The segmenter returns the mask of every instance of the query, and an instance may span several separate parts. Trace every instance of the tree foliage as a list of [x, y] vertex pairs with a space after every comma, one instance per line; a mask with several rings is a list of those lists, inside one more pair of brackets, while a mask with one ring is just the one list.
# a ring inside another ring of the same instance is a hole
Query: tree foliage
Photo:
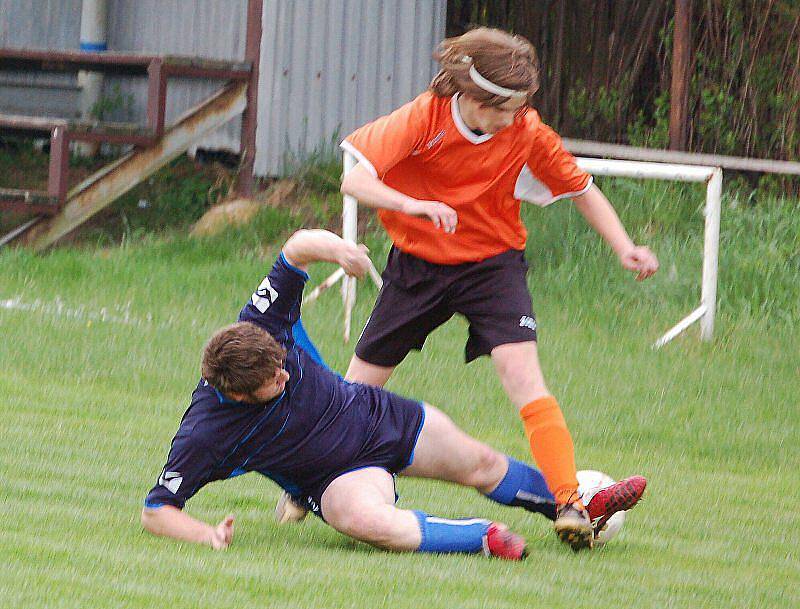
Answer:
[[[475, 25], [492, 25], [524, 35], [536, 46], [542, 65], [542, 87], [537, 99], [543, 118], [566, 135], [614, 142], [665, 147], [668, 137], [674, 3], [670, 0], [448, 0], [448, 35], [456, 35]], [[692, 51], [689, 88], [689, 149], [694, 151], [791, 160], [800, 159], [800, 3], [796, 0], [693, 0]]]

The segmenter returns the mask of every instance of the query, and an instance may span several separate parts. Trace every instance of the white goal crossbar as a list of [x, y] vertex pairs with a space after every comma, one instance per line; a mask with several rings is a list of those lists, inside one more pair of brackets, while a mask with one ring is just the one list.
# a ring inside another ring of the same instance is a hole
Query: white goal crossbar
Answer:
[[[702, 340], [710, 341], [713, 336], [716, 303], [722, 180], [722, 170], [718, 167], [695, 166], [664, 163], [578, 158], [577, 165], [591, 175], [706, 183], [705, 224], [701, 298], [699, 306], [670, 329], [653, 344], [654, 348], [662, 347], [694, 323], [700, 320], [700, 335]], [[311, 301], [341, 278], [344, 309], [344, 340], [349, 342], [352, 312], [356, 297], [356, 280], [338, 270], [315, 289], [307, 300]], [[343, 204], [343, 238], [353, 242], [357, 242], [357, 200], [345, 194]], [[357, 161], [349, 152], [344, 152], [344, 174], [355, 168]], [[381, 288], [381, 280], [373, 267], [370, 274], [377, 287]]]

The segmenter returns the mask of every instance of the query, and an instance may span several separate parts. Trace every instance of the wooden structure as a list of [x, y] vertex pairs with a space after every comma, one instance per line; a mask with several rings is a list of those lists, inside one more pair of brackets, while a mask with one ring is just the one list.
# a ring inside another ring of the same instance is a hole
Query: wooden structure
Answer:
[[692, 0], [675, 0], [673, 39], [672, 72], [670, 95], [669, 148], [673, 150], [683, 151], [687, 150], [688, 140], [688, 116], [691, 55], [691, 28]]
[[[0, 208], [35, 215], [33, 219], [0, 238], [0, 245], [16, 240], [39, 249], [49, 246], [190, 147], [193, 143], [239, 114], [243, 114], [242, 138], [244, 175], [240, 189], [248, 195], [253, 187], [252, 170], [255, 151], [257, 70], [260, 52], [262, 6], [261, 0], [249, 0], [245, 62], [237, 62], [182, 56], [9, 48], [0, 48], [0, 72], [55, 73], [99, 72], [104, 74], [147, 79], [147, 117], [145, 125], [139, 125], [0, 114], [0, 134], [50, 137], [50, 161], [47, 191], [0, 188]], [[70, 191], [68, 184], [69, 144], [73, 140], [133, 145], [132, 152], [101, 170]], [[175, 77], [220, 80], [224, 85], [222, 89], [189, 111], [170, 127], [164, 125], [168, 80]]]

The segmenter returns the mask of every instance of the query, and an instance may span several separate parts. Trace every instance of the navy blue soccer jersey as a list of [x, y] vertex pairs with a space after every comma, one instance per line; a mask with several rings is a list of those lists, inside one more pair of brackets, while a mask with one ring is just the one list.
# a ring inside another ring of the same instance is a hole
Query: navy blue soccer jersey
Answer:
[[271, 478], [318, 513], [321, 494], [336, 476], [360, 467], [378, 466], [395, 473], [409, 464], [424, 417], [422, 405], [378, 388], [347, 382], [316, 361], [293, 341], [292, 327], [299, 320], [301, 295], [308, 277], [305, 272], [289, 264], [282, 254], [239, 314], [239, 320], [260, 325], [287, 349], [285, 367], [290, 376], [283, 393], [267, 403], [249, 404], [230, 401], [202, 378], [194, 390], [190, 405], [173, 440], [166, 464], [145, 502], [148, 507], [169, 505], [181, 508], [205, 484], [255, 470]]

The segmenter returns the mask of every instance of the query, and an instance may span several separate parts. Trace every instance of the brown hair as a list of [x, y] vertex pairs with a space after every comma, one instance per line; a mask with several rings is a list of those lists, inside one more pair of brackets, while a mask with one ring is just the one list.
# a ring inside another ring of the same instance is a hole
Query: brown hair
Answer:
[[539, 67], [535, 49], [526, 38], [497, 29], [481, 27], [471, 30], [460, 36], [443, 40], [433, 56], [440, 64], [441, 69], [431, 82], [429, 89], [437, 96], [448, 97], [460, 92], [487, 106], [498, 106], [508, 101], [508, 97], [496, 95], [479, 87], [469, 75], [470, 66], [474, 65], [479, 74], [493, 83], [502, 87], [519, 91], [527, 91], [527, 104], [532, 106], [532, 99], [539, 87]]
[[228, 397], [231, 393], [252, 394], [268, 380], [274, 377], [276, 371], [283, 366], [286, 351], [267, 331], [256, 325], [248, 322], [238, 322], [217, 331], [210, 339], [204, 349], [201, 367], [201, 374], [212, 386]]

